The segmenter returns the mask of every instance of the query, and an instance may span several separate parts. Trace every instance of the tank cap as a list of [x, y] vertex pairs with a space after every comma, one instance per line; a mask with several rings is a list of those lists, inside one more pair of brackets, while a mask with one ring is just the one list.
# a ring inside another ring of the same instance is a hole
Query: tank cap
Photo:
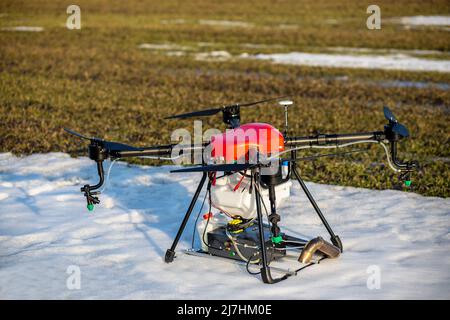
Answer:
[[204, 220], [212, 218], [213, 216], [212, 212], [208, 212], [210, 213], [207, 213], [203, 215], [203, 219], [206, 219]]

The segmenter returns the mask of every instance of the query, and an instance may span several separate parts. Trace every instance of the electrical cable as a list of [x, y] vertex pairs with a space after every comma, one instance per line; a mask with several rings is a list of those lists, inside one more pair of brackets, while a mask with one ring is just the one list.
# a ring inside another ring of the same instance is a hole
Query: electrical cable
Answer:
[[[209, 224], [210, 218], [208, 218], [204, 229], [203, 231], [202, 238], [203, 243], [209, 248], [211, 248], [217, 250], [222, 250], [221, 248], [217, 248], [212, 246], [208, 243], [205, 240], [206, 231]], [[210, 213], [212, 208], [211, 195], [211, 184], [208, 184], [207, 192], [209, 200], [209, 213]]]
[[226, 230], [226, 234], [228, 238], [229, 238], [233, 245], [233, 248], [234, 246], [236, 252], [242, 260], [247, 262], [248, 263], [259, 263], [259, 260], [261, 259], [257, 259], [257, 260], [253, 262], [248, 262], [252, 259], [251, 258], [247, 259], [241, 252], [237, 245], [238, 245], [238, 242], [229, 234], [228, 230]]
[[390, 154], [390, 153], [387, 147], [384, 143], [380, 142], [380, 143], [384, 149], [387, 157], [388, 163], [392, 170], [394, 170], [394, 172], [400, 172], [402, 171], [398, 169], [394, 167], [395, 166], [391, 163]]
[[[257, 272], [251, 272], [249, 268], [251, 261], [251, 259], [248, 259], [246, 264], [246, 268], [247, 272], [251, 275], [257, 275], [261, 273], [261, 271]], [[254, 256], [259, 253], [260, 252], [255, 252]], [[258, 261], [260, 260], [259, 258]]]
[[138, 156], [136, 157], [146, 159], [159, 160], [176, 160], [188, 156], [186, 155], [180, 155], [175, 157], [171, 157], [153, 156]]
[[195, 235], [197, 227], [198, 220], [202, 211], [204, 205], [206, 200], [207, 194], [207, 192], [205, 192], [205, 194], [204, 198], [202, 202], [202, 204], [198, 212], [197, 216], [195, 220], [194, 226], [192, 234], [191, 248], [193, 249], [194, 247]]
[[281, 155], [292, 151], [306, 149], [331, 149], [336, 148], [338, 149], [357, 144], [368, 143], [380, 143], [379, 141], [369, 140], [360, 140], [362, 141], [348, 142], [350, 143], [341, 144], [326, 146], [327, 145], [321, 146], [309, 146], [311, 145], [305, 146], [301, 146], [283, 151], [276, 154], [266, 159], [267, 160], [269, 161], [279, 157]]
[[293, 241], [285, 240], [282, 242], [286, 243], [290, 243], [301, 244], [305, 245], [307, 242], [308, 241], [303, 242], [297, 241]]
[[295, 249], [295, 250], [304, 248], [304, 246], [300, 246], [296, 247], [286, 247], [282, 248], [274, 247], [273, 249], [281, 251], [287, 250], [291, 250]]
[[286, 150], [270, 157], [266, 159], [266, 161], [270, 161], [274, 159], [279, 157], [281, 155], [292, 151], [306, 149], [329, 149], [336, 148], [338, 149], [357, 144], [368, 143], [374, 143], [378, 144], [382, 146], [385, 152], [389, 166], [395, 172], [401, 172], [401, 170], [400, 170], [393, 165], [390, 158], [390, 153], [387, 147], [384, 143], [380, 141], [368, 140], [360, 140], [362, 141], [357, 141], [344, 144], [328, 146], [302, 146], [291, 149]]
[[102, 193], [106, 190], [109, 183], [109, 179], [111, 171], [111, 170], [113, 166], [116, 162], [119, 159], [115, 159], [111, 161], [110, 160], [110, 165], [108, 169], [107, 173], [105, 177], [105, 181], [102, 188], [97, 192]]

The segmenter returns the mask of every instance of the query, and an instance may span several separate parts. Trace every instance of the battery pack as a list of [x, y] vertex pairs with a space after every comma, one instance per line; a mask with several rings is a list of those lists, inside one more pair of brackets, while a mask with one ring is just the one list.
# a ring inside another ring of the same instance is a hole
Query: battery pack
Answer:
[[[232, 242], [227, 235], [225, 226], [221, 226], [207, 233], [208, 245], [208, 252], [213, 255], [222, 257], [241, 261], [243, 260], [235, 248]], [[251, 259], [252, 262], [260, 259], [260, 255], [259, 251], [260, 243], [258, 226], [254, 225], [233, 236], [236, 238], [237, 246], [241, 254], [246, 260]], [[264, 227], [265, 231], [266, 247], [268, 261], [276, 260], [286, 255], [286, 251], [279, 247], [276, 248], [270, 239], [271, 235], [269, 227]]]

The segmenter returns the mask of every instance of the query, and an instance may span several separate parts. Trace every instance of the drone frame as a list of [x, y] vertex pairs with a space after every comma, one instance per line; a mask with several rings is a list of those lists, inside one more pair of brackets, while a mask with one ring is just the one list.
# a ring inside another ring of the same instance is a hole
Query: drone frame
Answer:
[[[289, 147], [290, 159], [282, 159], [288, 162], [288, 172], [287, 179], [296, 179], [329, 234], [333, 246], [343, 253], [343, 245], [339, 236], [335, 234], [308, 188], [297, 170], [297, 162], [303, 159], [296, 156], [299, 149], [318, 146], [339, 147], [348, 144], [371, 142], [379, 143], [383, 145], [388, 156], [388, 160], [392, 168], [401, 173], [402, 179], [409, 180], [410, 173], [418, 168], [418, 163], [414, 161], [408, 162], [402, 162], [397, 157], [397, 143], [403, 138], [409, 136], [409, 132], [403, 125], [399, 124], [390, 110], [385, 106], [384, 113], [389, 122], [384, 128], [384, 131], [375, 131], [359, 133], [341, 134], [318, 134], [311, 136], [287, 137], [287, 122], [284, 135], [285, 145]], [[205, 149], [209, 143], [182, 146], [171, 144], [139, 148], [111, 142], [95, 138], [88, 138], [69, 130], [65, 131], [90, 141], [89, 149], [89, 158], [96, 162], [100, 182], [92, 186], [86, 185], [80, 189], [86, 197], [88, 209], [92, 210], [94, 205], [99, 203], [98, 197], [99, 191], [105, 180], [104, 176], [103, 161], [109, 158], [114, 159], [133, 157], [151, 157], [155, 159], [170, 156], [175, 146], [182, 150], [192, 151]], [[176, 248], [207, 179], [211, 179], [210, 173], [220, 171], [231, 173], [250, 170], [252, 181], [261, 183], [261, 169], [268, 164], [256, 163], [209, 165], [202, 161], [202, 165], [170, 171], [174, 172], [202, 172], [202, 176], [170, 248], [166, 251], [164, 259], [167, 263], [173, 262], [176, 254]], [[287, 273], [278, 278], [272, 278], [266, 250], [266, 243], [260, 193], [256, 189], [255, 196], [259, 237], [260, 258], [262, 263], [261, 268], [261, 276], [264, 283], [275, 283], [286, 279], [293, 273]], [[223, 111], [223, 122], [233, 129], [240, 126], [240, 106], [236, 104], [214, 109], [206, 110], [207, 115]], [[269, 185], [269, 198], [271, 205], [271, 212], [268, 216], [272, 233], [276, 237], [280, 235], [280, 229], [277, 224], [281, 220], [276, 210], [274, 185]], [[199, 113], [193, 113], [169, 117], [172, 118], [188, 118]], [[387, 141], [390, 145], [390, 153], [383, 143]], [[263, 100], [270, 101], [274, 99]]]

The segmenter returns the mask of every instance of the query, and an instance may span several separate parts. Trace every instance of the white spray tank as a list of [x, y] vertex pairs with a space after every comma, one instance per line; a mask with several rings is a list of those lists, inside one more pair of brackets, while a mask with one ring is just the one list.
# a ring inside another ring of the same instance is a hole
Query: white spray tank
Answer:
[[[238, 172], [233, 174], [216, 179], [215, 184], [211, 186], [211, 203], [213, 207], [225, 213], [230, 217], [235, 217], [237, 216], [246, 219], [251, 219], [256, 218], [257, 214], [255, 192], [251, 191], [252, 185], [250, 177], [245, 176]], [[285, 200], [289, 198], [290, 194], [291, 181], [287, 181], [275, 186], [276, 198], [276, 207], [279, 207]], [[269, 191], [261, 186], [259, 188], [262, 197], [262, 201], [268, 206], [270, 205], [269, 196]], [[287, 177], [287, 171], [285, 173]], [[285, 168], [288, 169], [287, 165]]]

